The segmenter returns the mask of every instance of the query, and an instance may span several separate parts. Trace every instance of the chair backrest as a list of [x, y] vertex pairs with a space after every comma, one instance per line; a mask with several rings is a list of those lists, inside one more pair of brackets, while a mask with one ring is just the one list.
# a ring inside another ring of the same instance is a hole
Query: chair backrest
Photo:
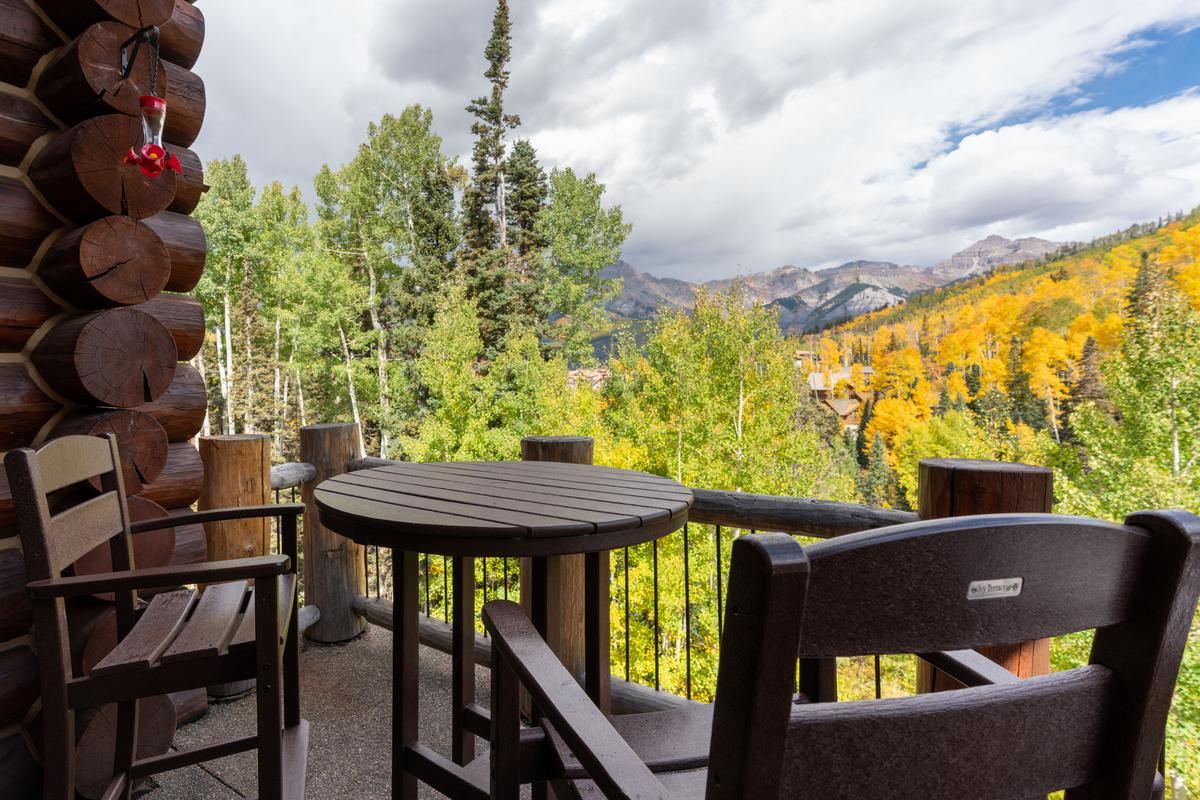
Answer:
[[[83, 556], [101, 546], [108, 544], [114, 571], [134, 568], [129, 514], [115, 435], [95, 436], [70, 436], [53, 440], [38, 451], [26, 448], [8, 452], [4, 459], [17, 518], [28, 581], [56, 578]], [[134, 604], [133, 592], [117, 592], [118, 625], [123, 629], [132, 623]], [[38, 615], [38, 624], [66, 631], [64, 604], [59, 604], [58, 612], [51, 617]], [[60, 642], [59, 630], [39, 632], [39, 641]], [[100, 489], [98, 495], [93, 485], [98, 481]]]
[[[1000, 798], [1041, 796], [1065, 788], [1069, 797], [1148, 798], [1173, 690], [1200, 591], [1200, 518], [1181, 511], [1135, 514], [1123, 525], [1052, 515], [999, 515], [928, 521], [834, 539], [804, 548], [784, 535], [745, 537], [735, 543], [717, 689], [708, 798], [778, 797]], [[850, 703], [793, 703], [796, 658], [955, 650], [1022, 641], [1096, 629], [1089, 666], [1029, 680], [904, 698]]]

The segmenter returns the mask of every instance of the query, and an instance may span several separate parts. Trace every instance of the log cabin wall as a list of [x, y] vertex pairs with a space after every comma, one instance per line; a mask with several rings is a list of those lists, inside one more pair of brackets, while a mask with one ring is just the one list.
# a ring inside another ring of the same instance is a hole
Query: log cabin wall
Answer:
[[[201, 278], [207, 249], [204, 231], [191, 215], [205, 189], [200, 158], [191, 150], [206, 114], [204, 82], [192, 71], [204, 42], [204, 14], [187, 0], [0, 0], [0, 453], [66, 435], [114, 432], [119, 440], [134, 519], [156, 517], [190, 507], [199, 496], [205, 469], [193, 441], [203, 424], [207, 406], [205, 381], [189, 363], [203, 343], [205, 328], [202, 306], [189, 295]], [[0, 468], [0, 781], [5, 799], [40, 797], [38, 677], [23, 565], [6, 480]], [[165, 139], [184, 165], [184, 174], [148, 179], [122, 159], [141, 134], [139, 96], [148, 94], [152, 76], [169, 105]], [[72, 608], [72, 647], [77, 669], [93, 664], [115, 644], [115, 614], [101, 597]], [[107, 709], [97, 709], [78, 718], [80, 795], [94, 797], [111, 759], [86, 754], [112, 752]], [[206, 557], [205, 531], [196, 525], [148, 538], [134, 553], [140, 566], [201, 562]], [[161, 752], [169, 746], [176, 721], [196, 716], [205, 697], [191, 694], [144, 704], [142, 745]], [[141, 26], [160, 26], [162, 59], [154, 77], [148, 49], [144, 46], [129, 78], [120, 78], [119, 49]], [[75, 566], [81, 572], [107, 569], [104, 554], [92, 553]]]

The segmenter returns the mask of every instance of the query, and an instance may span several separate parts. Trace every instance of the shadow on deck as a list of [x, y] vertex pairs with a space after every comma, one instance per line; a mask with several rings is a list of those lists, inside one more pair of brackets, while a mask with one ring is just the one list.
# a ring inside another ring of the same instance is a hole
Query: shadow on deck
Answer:
[[[370, 800], [390, 798], [391, 631], [371, 625], [365, 634], [349, 644], [338, 646], [305, 645], [301, 655], [302, 711], [312, 725], [307, 784], [308, 798], [347, 798]], [[155, 777], [156, 788], [144, 796], [146, 800], [231, 800], [256, 797], [256, 756], [250, 752]], [[440, 752], [450, 753], [450, 656], [421, 646], [420, 739]], [[174, 745], [181, 749], [212, 743], [231, 736], [253, 734], [255, 710], [252, 696], [226, 702], [213, 702], [207, 716], [180, 729]], [[488, 703], [488, 671], [476, 668], [480, 704]], [[421, 784], [421, 797], [437, 798], [442, 796]]]

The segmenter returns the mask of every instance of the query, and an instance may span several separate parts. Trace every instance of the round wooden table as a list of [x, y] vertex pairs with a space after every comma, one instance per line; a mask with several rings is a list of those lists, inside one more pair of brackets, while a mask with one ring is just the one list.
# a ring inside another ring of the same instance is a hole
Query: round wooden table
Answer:
[[[585, 688], [602, 707], [607, 703], [608, 643], [599, 640], [608, 626], [607, 551], [652, 541], [682, 528], [692, 503], [692, 491], [671, 480], [643, 473], [588, 465], [528, 461], [520, 462], [397, 464], [337, 476], [319, 484], [314, 495], [324, 526], [359, 543], [392, 549], [394, 556], [393, 760], [392, 797], [416, 800], [418, 779], [451, 797], [478, 798], [482, 777], [464, 768], [474, 760], [474, 736], [488, 737], [490, 721], [487, 710], [476, 705], [474, 679], [475, 557], [526, 557], [531, 559], [529, 611], [533, 623], [545, 637], [555, 597], [549, 592], [550, 557], [573, 554], [585, 554]], [[418, 598], [418, 556], [421, 552], [453, 557], [453, 705], [453, 760], [448, 760], [417, 742]]]

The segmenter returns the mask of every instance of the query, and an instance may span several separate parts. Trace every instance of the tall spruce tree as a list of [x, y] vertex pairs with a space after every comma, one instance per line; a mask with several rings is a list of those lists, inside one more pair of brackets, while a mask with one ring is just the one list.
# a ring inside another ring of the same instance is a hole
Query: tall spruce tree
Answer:
[[528, 291], [528, 281], [513, 275], [514, 260], [509, 241], [509, 185], [507, 143], [508, 133], [521, 125], [519, 116], [505, 112], [505, 93], [510, 81], [509, 64], [511, 57], [511, 25], [507, 0], [498, 0], [491, 37], [485, 49], [488, 66], [485, 75], [490, 84], [490, 93], [471, 101], [466, 110], [476, 118], [471, 129], [476, 138], [472, 156], [473, 177], [463, 196], [464, 237], [466, 248], [459, 261], [469, 295], [478, 305], [481, 331], [487, 355], [495, 355], [505, 335], [516, 326], [528, 305], [520, 296]]
[[536, 269], [537, 258], [543, 243], [543, 238], [536, 229], [537, 220], [548, 198], [549, 190], [547, 175], [538, 162], [536, 151], [529, 140], [523, 139], [516, 142], [507, 163], [507, 172], [512, 184], [508, 199], [509, 242], [519, 259], [524, 270]]
[[1008, 402], [1008, 417], [1015, 423], [1024, 423], [1037, 430], [1046, 427], [1046, 411], [1044, 405], [1037, 397], [1031, 388], [1029, 372], [1025, 369], [1022, 358], [1023, 350], [1021, 343], [1014, 336], [1010, 345], [1007, 366], [1007, 378], [1005, 392]]

